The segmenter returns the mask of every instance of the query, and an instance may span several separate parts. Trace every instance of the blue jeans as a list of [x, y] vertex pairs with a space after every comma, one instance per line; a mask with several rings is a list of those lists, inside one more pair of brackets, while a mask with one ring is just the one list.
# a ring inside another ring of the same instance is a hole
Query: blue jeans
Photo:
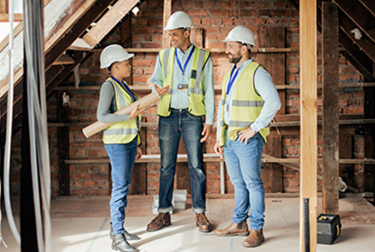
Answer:
[[265, 196], [263, 183], [261, 179], [261, 157], [264, 144], [264, 140], [260, 134], [256, 133], [253, 137], [249, 139], [247, 145], [243, 141], [242, 145], [239, 140], [232, 141], [226, 138], [226, 143], [224, 147], [224, 155], [228, 173], [231, 181], [234, 186], [235, 194], [235, 205], [234, 214], [232, 218], [232, 222], [237, 224], [247, 219], [250, 207], [251, 207], [250, 220], [250, 228], [254, 230], [258, 230], [263, 228], [264, 222], [265, 202], [264, 198]]
[[131, 181], [131, 177], [132, 171], [134, 165], [137, 148], [137, 137], [132, 142], [125, 144], [106, 144], [104, 145], [109, 157], [111, 165], [112, 189], [110, 204], [110, 210], [114, 234], [117, 235], [125, 232], [123, 226], [125, 218], [125, 209], [127, 205], [127, 197]]
[[202, 143], [200, 143], [201, 135], [203, 128], [202, 117], [189, 114], [186, 109], [180, 110], [172, 109], [169, 117], [159, 117], [159, 141], [161, 156], [160, 183], [159, 190], [159, 206], [158, 211], [161, 213], [166, 213], [173, 210], [172, 201], [174, 181], [178, 148], [181, 136], [183, 140], [188, 158], [189, 171], [190, 175], [190, 185], [191, 189], [193, 210], [197, 213], [204, 213], [205, 211], [206, 176], [203, 169], [203, 156]]

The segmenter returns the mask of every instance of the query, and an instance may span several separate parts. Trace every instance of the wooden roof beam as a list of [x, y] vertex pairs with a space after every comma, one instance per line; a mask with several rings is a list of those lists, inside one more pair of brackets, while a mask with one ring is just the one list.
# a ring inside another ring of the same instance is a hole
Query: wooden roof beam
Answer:
[[371, 0], [359, 0], [359, 2], [361, 2], [364, 6], [365, 8], [366, 6], [367, 10], [371, 12], [374, 17], [375, 15], [375, 1]]
[[68, 55], [66, 54], [64, 54], [60, 56], [53, 64], [54, 65], [66, 65], [73, 64], [75, 62], [73, 58], [72, 58]]
[[83, 38], [84, 41], [92, 47], [96, 46], [119, 22], [121, 20], [135, 7], [139, 0], [129, 0], [125, 1], [118, 1], [115, 5], [111, 7], [108, 11], [97, 23]]
[[340, 28], [353, 42], [357, 44], [358, 47], [374, 62], [375, 62], [375, 44], [371, 39], [370, 40], [366, 34], [363, 34], [363, 35], [361, 39], [356, 39], [353, 33], [350, 32], [354, 29], [358, 27], [356, 25], [344, 12], [340, 11], [339, 12]]
[[[339, 43], [346, 51], [341, 52], [349, 62], [366, 78], [369, 83], [375, 81], [375, 76], [373, 72], [373, 64], [371, 59], [364, 53], [360, 49], [357, 45], [355, 45], [342, 29], [340, 26], [339, 37]], [[321, 30], [321, 0], [318, 0], [318, 6], [317, 13], [318, 17], [317, 20], [318, 25], [318, 29]]]
[[[90, 24], [100, 16], [103, 12], [114, 0], [104, 0], [100, 1], [90, 0], [75, 0], [72, 8], [72, 12], [67, 16], [53, 29], [52, 34], [48, 40], [49, 41], [48, 45], [54, 49], [52, 50], [45, 49], [45, 60], [46, 70], [48, 70], [52, 65], [68, 48], [87, 28]], [[2, 97], [1, 102], [1, 112], [6, 111], [6, 101], [5, 97]], [[22, 80], [22, 73], [20, 78], [15, 79], [15, 93], [16, 95], [16, 90]], [[20, 113], [21, 109], [14, 107], [14, 114]], [[2, 125], [0, 132], [5, 129]], [[66, 19], [70, 19], [68, 23], [65, 23]], [[62, 35], [56, 39], [57, 34]], [[71, 19], [75, 19], [74, 23]], [[6, 89], [7, 82], [4, 87]], [[56, 1], [54, 0], [51, 3]]]
[[373, 74], [373, 63], [371, 59], [362, 51], [360, 49], [357, 45], [353, 44], [352, 40], [343, 32], [340, 32], [339, 37], [339, 41], [342, 46], [346, 49], [346, 54], [344, 51], [343, 53], [345, 56], [350, 55], [348, 59], [361, 73], [364, 77], [368, 79], [368, 81], [375, 81], [375, 78]]
[[80, 38], [79, 38], [73, 42], [69, 47], [68, 49], [72, 50], [81, 51], [91, 51], [93, 48], [93, 46], [89, 45], [87, 42]]
[[[9, 14], [7, 13], [0, 13], [0, 22], [9, 22]], [[22, 21], [23, 17], [23, 14], [16, 13], [18, 14], [14, 14], [14, 20], [15, 22], [19, 22]]]
[[363, 5], [359, 2], [357, 1], [335, 0], [334, 1], [338, 6], [347, 16], [351, 18], [354, 23], [361, 29], [361, 32], [365, 33], [369, 38], [375, 42], [375, 25], [374, 27], [375, 20], [375, 16]]

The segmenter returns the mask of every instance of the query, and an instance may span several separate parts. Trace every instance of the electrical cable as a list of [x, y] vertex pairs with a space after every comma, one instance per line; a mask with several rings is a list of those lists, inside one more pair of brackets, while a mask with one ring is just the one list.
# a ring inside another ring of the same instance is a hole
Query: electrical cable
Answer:
[[[39, 80], [39, 90], [40, 102], [36, 103], [35, 111], [37, 120], [37, 127], [38, 137], [37, 141], [38, 157], [40, 173], [42, 199], [42, 203], [44, 212], [44, 219], [45, 251], [50, 251], [51, 231], [50, 204], [51, 191], [50, 186], [50, 171], [49, 148], [48, 138], [47, 119], [46, 90], [45, 82], [44, 59], [43, 30], [43, 14], [42, 1], [36, 0], [39, 5], [33, 4], [34, 9], [32, 13], [40, 13], [35, 16], [35, 24], [42, 29], [37, 29], [37, 36], [38, 38], [36, 47], [39, 54], [38, 60]], [[35, 85], [34, 95], [37, 100], [38, 98], [38, 91]]]
[[13, 82], [13, 70], [14, 66], [13, 61], [13, 44], [14, 34], [13, 30], [14, 14], [14, 5], [13, 1], [9, 1], [9, 15], [10, 23], [9, 46], [9, 80], [8, 85], [9, 83], [7, 106], [7, 118], [6, 137], [6, 141], [4, 159], [4, 200], [6, 212], [10, 228], [18, 244], [20, 244], [20, 236], [15, 224], [14, 219], [11, 208], [9, 178], [10, 180], [10, 162], [11, 144], [12, 132], [13, 110], [14, 91]]
[[[49, 209], [50, 209], [50, 175], [47, 125], [45, 85], [44, 72], [44, 56], [42, 28], [43, 16], [40, 0], [24, 1], [24, 4], [25, 54], [27, 62], [27, 92], [29, 123], [30, 139], [31, 165], [36, 224], [37, 234], [37, 243], [40, 252], [50, 250], [50, 241], [51, 225]], [[39, 187], [40, 185], [42, 203], [44, 212], [45, 243], [43, 247], [43, 235], [41, 215], [41, 208], [39, 196]], [[41, 184], [38, 183], [38, 178], [40, 178]], [[40, 90], [38, 90], [38, 83], [40, 86]]]

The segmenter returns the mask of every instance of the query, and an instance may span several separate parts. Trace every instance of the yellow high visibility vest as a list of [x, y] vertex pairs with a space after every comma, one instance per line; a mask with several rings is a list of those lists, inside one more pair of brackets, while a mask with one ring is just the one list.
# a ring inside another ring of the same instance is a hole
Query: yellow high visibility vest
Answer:
[[[206, 114], [204, 100], [204, 93], [202, 79], [201, 77], [203, 68], [209, 57], [210, 53], [201, 49], [194, 47], [193, 59], [191, 71], [191, 75], [189, 83], [189, 103], [188, 112], [196, 116], [201, 116]], [[163, 75], [163, 86], [170, 86], [169, 92], [161, 98], [159, 102], [158, 109], [158, 115], [166, 117], [170, 115], [170, 108], [171, 100], [173, 89], [173, 73], [175, 57], [174, 48], [169, 48], [159, 51], [159, 58], [161, 63]]]
[[[232, 90], [233, 94], [232, 107], [230, 113], [230, 118], [229, 125], [226, 125], [224, 121], [224, 102], [225, 104], [227, 86], [232, 68], [224, 76], [222, 87], [222, 98], [220, 101], [221, 110], [220, 133], [220, 138], [219, 145], [224, 146], [226, 137], [225, 133], [227, 128], [229, 140], [235, 141], [239, 132], [250, 127], [251, 124], [257, 119], [260, 114], [264, 104], [264, 101], [260, 95], [259, 96], [255, 90], [254, 81], [254, 76], [255, 72], [258, 67], [264, 67], [259, 64], [252, 61], [243, 71], [237, 80], [235, 88]], [[266, 143], [266, 138], [270, 133], [269, 126], [258, 131]]]
[[[104, 144], [124, 144], [133, 141], [135, 137], [138, 137], [137, 144], [140, 145], [141, 141], [140, 136], [138, 133], [140, 129], [141, 114], [137, 117], [128, 121], [124, 121], [115, 123], [108, 127], [103, 131], [103, 140]], [[116, 81], [111, 78], [106, 79], [113, 85], [115, 93], [116, 107], [117, 111], [126, 106], [131, 104], [133, 102], [131, 97]], [[133, 95], [137, 98], [135, 94]]]

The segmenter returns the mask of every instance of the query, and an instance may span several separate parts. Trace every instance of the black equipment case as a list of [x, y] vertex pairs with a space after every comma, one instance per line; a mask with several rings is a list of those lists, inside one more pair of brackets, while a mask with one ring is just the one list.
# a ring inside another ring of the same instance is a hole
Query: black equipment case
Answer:
[[320, 214], [317, 221], [317, 242], [321, 244], [331, 244], [340, 236], [341, 230], [341, 226], [340, 217], [339, 215], [325, 214]]

